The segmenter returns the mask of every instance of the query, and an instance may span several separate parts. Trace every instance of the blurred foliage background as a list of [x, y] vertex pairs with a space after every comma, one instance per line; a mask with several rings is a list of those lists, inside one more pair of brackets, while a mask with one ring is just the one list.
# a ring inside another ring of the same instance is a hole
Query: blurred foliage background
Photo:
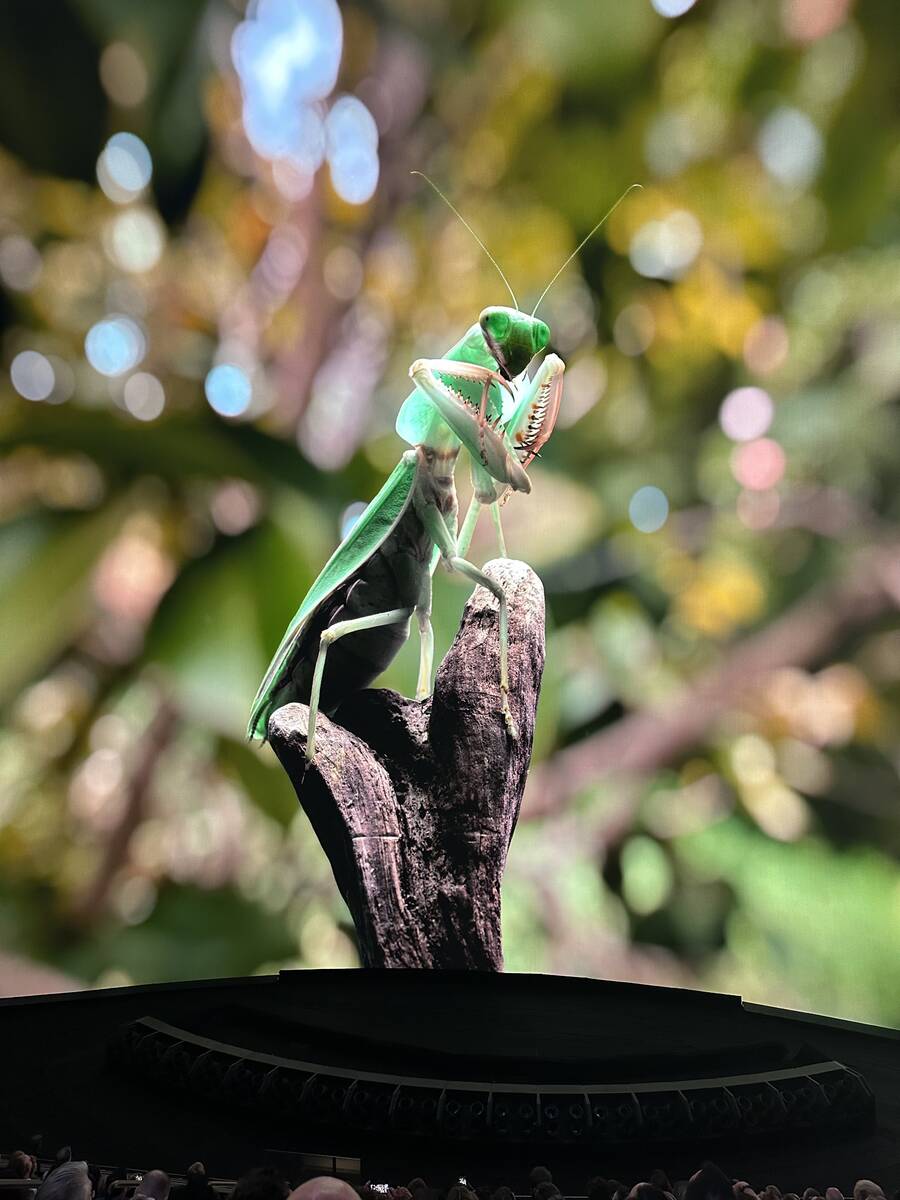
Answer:
[[[532, 778], [504, 884], [507, 967], [722, 989], [759, 1001], [900, 1025], [900, 526], [897, 400], [900, 381], [900, 153], [896, 58], [900, 10], [889, 0], [513, 0], [259, 0], [8, 0], [0, 9], [0, 511], [0, 703], [0, 934], [6, 987], [23, 960], [91, 986], [357, 963], [352, 930], [325, 859], [272, 754], [245, 743], [247, 707], [280, 634], [348, 520], [377, 489], [404, 447], [392, 430], [414, 357], [439, 355], [504, 289], [477, 245], [411, 169], [427, 170], [482, 234], [528, 309], [562, 260], [629, 183], [642, 182], [563, 275], [540, 309], [568, 366], [561, 423], [533, 473], [534, 492], [506, 507], [507, 543], [541, 572], [548, 596], [548, 659]], [[436, 644], [448, 646], [468, 591], [443, 571], [436, 581]], [[383, 682], [411, 694], [418, 650], [415, 636]], [[472, 556], [493, 554], [487, 519]]]

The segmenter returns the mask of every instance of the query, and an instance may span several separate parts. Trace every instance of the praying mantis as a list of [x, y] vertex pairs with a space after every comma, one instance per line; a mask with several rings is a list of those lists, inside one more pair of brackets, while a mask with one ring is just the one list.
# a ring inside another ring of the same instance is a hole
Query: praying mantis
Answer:
[[[432, 576], [439, 561], [494, 594], [499, 606], [499, 711], [511, 739], [518, 735], [509, 703], [508, 603], [503, 587], [465, 557], [482, 506], [490, 507], [502, 558], [506, 555], [499, 508], [511, 492], [531, 492], [526, 469], [552, 434], [561, 402], [564, 366], [559, 356], [549, 352], [530, 377], [527, 368], [550, 345], [550, 327], [534, 315], [540, 302], [587, 237], [554, 275], [531, 314], [522, 313], [506, 277], [479, 237], [436, 186], [423, 176], [464, 224], [494, 264], [510, 292], [514, 307], [490, 306], [441, 359], [417, 359], [408, 370], [415, 387], [400, 409], [395, 430], [412, 448], [402, 454], [399, 463], [321, 571], [287, 629], [255, 696], [247, 736], [266, 739], [269, 717], [281, 705], [294, 701], [309, 704], [306, 760], [315, 763], [318, 714], [333, 712], [350, 694], [368, 686], [389, 665], [407, 639], [413, 615], [420, 631], [420, 657], [416, 699], [430, 695], [434, 645], [431, 617]], [[462, 446], [470, 455], [474, 498], [460, 530], [454, 468]], [[625, 197], [626, 192], [587, 236], [591, 236]]]

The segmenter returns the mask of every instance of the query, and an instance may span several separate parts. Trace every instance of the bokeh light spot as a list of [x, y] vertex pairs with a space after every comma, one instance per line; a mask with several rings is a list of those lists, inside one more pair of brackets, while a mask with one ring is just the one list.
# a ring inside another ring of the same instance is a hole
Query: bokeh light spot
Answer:
[[786, 464], [785, 452], [777, 442], [769, 438], [760, 438], [737, 446], [731, 457], [731, 467], [735, 478], [744, 487], [752, 491], [763, 491], [774, 487], [783, 477]]
[[13, 387], [23, 398], [33, 401], [43, 401], [49, 398], [55, 385], [55, 376], [53, 368], [47, 357], [36, 351], [29, 350], [17, 354], [11, 363], [10, 374]]
[[558, 427], [565, 428], [571, 427], [596, 405], [605, 394], [608, 382], [608, 371], [602, 359], [594, 354], [577, 360], [568, 367], [566, 374], [566, 404], [561, 407], [557, 423]]
[[693, 214], [684, 210], [676, 210], [662, 220], [650, 221], [637, 230], [631, 241], [629, 253], [633, 268], [645, 277], [671, 279], [679, 277], [692, 263], [702, 247], [703, 237], [701, 226]]
[[345, 509], [341, 517], [340, 524], [340, 537], [342, 541], [348, 536], [364, 512], [367, 506], [365, 502], [361, 501], [354, 501]]
[[666, 522], [669, 511], [669, 504], [666, 495], [660, 488], [653, 486], [645, 486], [638, 489], [633, 495], [629, 504], [629, 517], [635, 528], [642, 532], [649, 533], [658, 531]]
[[742, 387], [731, 391], [725, 398], [719, 411], [719, 422], [726, 435], [734, 441], [745, 442], [758, 438], [767, 432], [771, 424], [774, 410], [771, 398], [763, 389], [756, 387]]
[[42, 266], [41, 254], [27, 238], [17, 234], [12, 234], [0, 240], [0, 278], [5, 285], [13, 290], [25, 292], [32, 290], [40, 275]]
[[135, 48], [127, 42], [114, 42], [105, 47], [100, 58], [99, 69], [101, 82], [109, 97], [117, 104], [124, 107], [133, 107], [139, 105], [146, 97], [148, 85], [147, 69], [141, 57]]
[[143, 333], [137, 323], [127, 316], [117, 315], [102, 319], [90, 329], [85, 340], [85, 352], [89, 362], [100, 374], [113, 377], [129, 371], [141, 361], [146, 351], [146, 341]]
[[783, 0], [783, 21], [785, 29], [789, 36], [799, 41], [808, 42], [821, 38], [835, 30], [847, 17], [851, 0]]
[[349, 204], [359, 205], [367, 202], [373, 195], [377, 186], [379, 175], [379, 161], [376, 153], [363, 146], [349, 145], [329, 156], [329, 167], [333, 186], [338, 195]]
[[231, 44], [232, 58], [240, 79], [244, 101], [243, 118], [248, 139], [258, 154], [270, 159], [287, 158], [303, 171], [314, 172], [324, 157], [325, 133], [321, 115], [315, 105], [327, 97], [335, 85], [343, 44], [342, 18], [335, 0], [261, 0], [249, 18], [237, 26]]
[[75, 374], [70, 364], [62, 358], [56, 355], [49, 355], [48, 360], [52, 367], [54, 375], [54, 384], [52, 394], [47, 398], [49, 403], [56, 404], [63, 403], [73, 395], [75, 390]]
[[780, 106], [767, 117], [757, 137], [757, 149], [767, 171], [780, 182], [791, 187], [802, 188], [809, 184], [818, 172], [824, 155], [823, 137], [811, 118], [800, 110], [789, 106]]
[[622, 848], [621, 856], [623, 896], [631, 910], [642, 915], [648, 915], [656, 911], [664, 904], [670, 893], [674, 882], [672, 868], [665, 851], [655, 839], [642, 835], [629, 838]]
[[143, 421], [152, 421], [161, 415], [165, 406], [165, 393], [161, 383], [154, 375], [144, 372], [133, 374], [126, 382], [123, 391], [123, 400], [127, 411], [137, 419]]
[[252, 399], [252, 388], [250, 380], [245, 371], [235, 364], [223, 363], [212, 368], [206, 377], [204, 388], [207, 399], [211, 407], [222, 416], [235, 417], [243, 415], [249, 407]]
[[377, 185], [379, 174], [379, 165], [377, 152], [378, 132], [374, 118], [362, 101], [353, 96], [342, 96], [333, 105], [326, 119], [327, 153], [333, 186], [342, 199], [351, 204], [361, 204], [370, 199]]
[[218, 529], [229, 536], [236, 536], [252, 526], [259, 518], [261, 507], [259, 494], [253, 486], [240, 479], [231, 479], [224, 482], [217, 490], [211, 502], [211, 514]]
[[634, 303], [625, 307], [616, 318], [613, 328], [613, 338], [618, 349], [627, 356], [632, 357], [642, 354], [648, 349], [652, 342], [656, 331], [653, 313], [645, 304]]
[[164, 229], [161, 221], [153, 210], [143, 208], [132, 208], [114, 217], [109, 234], [109, 251], [118, 265], [129, 272], [140, 273], [150, 270], [159, 262], [164, 246]]
[[692, 8], [696, 0], [651, 0], [652, 6], [659, 14], [667, 18], [674, 18], [683, 15]]
[[116, 203], [126, 203], [138, 196], [148, 185], [152, 176], [152, 160], [149, 150], [140, 138], [130, 132], [120, 132], [113, 135], [108, 141], [98, 160], [97, 167], [97, 179], [104, 193]]
[[781, 504], [780, 497], [775, 489], [756, 491], [745, 490], [740, 493], [737, 500], [736, 509], [739, 520], [749, 529], [759, 531], [772, 527], [778, 518]]
[[789, 349], [789, 342], [787, 330], [783, 321], [777, 317], [765, 317], [756, 322], [748, 331], [744, 341], [743, 352], [744, 360], [748, 368], [758, 375], [766, 376], [778, 370], [786, 361]]
[[349, 246], [340, 245], [331, 250], [326, 257], [323, 266], [323, 277], [326, 286], [334, 297], [345, 302], [353, 299], [358, 293], [363, 283], [363, 267], [359, 255]]
[[365, 104], [354, 96], [346, 95], [336, 100], [329, 111], [325, 124], [329, 154], [337, 153], [352, 143], [375, 152], [378, 142], [378, 133], [375, 121]]

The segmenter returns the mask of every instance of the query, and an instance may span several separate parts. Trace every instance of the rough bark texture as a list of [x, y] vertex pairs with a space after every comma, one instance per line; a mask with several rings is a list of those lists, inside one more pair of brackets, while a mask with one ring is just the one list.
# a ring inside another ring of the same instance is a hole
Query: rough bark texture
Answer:
[[519, 732], [515, 741], [508, 735], [500, 709], [498, 606], [490, 592], [478, 587], [468, 601], [456, 639], [437, 671], [433, 698], [418, 702], [384, 689], [362, 691], [344, 702], [333, 720], [319, 716], [316, 761], [311, 767], [305, 757], [308, 708], [295, 703], [277, 710], [269, 721], [269, 737], [330, 860], [338, 886], [353, 916], [365, 966], [501, 969], [500, 890], [502, 872], [518, 815], [531, 755], [535, 715], [544, 661], [544, 600], [541, 582], [525, 563], [504, 559], [490, 562], [484, 571], [503, 584], [510, 603], [510, 704]]

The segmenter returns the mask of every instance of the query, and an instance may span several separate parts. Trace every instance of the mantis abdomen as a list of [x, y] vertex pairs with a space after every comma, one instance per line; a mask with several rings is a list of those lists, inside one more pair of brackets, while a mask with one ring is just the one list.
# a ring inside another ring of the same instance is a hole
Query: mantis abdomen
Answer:
[[[409, 636], [409, 620], [416, 609], [426, 616], [430, 611], [430, 571], [433, 543], [430, 535], [425, 529], [412, 503], [384, 543], [345, 583], [330, 594], [309, 622], [294, 649], [289, 669], [290, 682], [272, 707], [289, 700], [309, 703], [322, 632], [342, 622], [355, 621], [393, 610], [410, 610], [407, 619], [355, 631], [331, 644], [322, 678], [319, 707], [330, 714], [351, 694], [369, 686], [389, 666]], [[441, 488], [443, 503], [449, 507], [455, 522], [456, 495], [451, 476], [449, 490]]]

